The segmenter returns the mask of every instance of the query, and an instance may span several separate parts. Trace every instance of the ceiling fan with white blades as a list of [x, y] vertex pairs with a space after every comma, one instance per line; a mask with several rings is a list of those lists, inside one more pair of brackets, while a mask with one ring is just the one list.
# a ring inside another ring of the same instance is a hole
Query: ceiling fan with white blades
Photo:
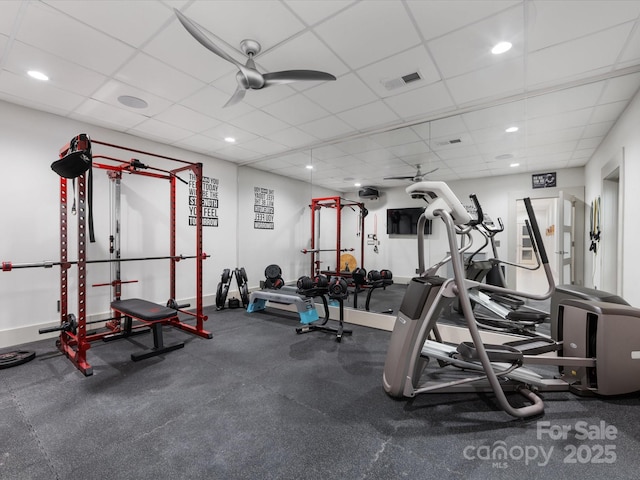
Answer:
[[438, 170], [438, 168], [436, 168], [424, 173], [421, 172], [421, 164], [416, 164], [417, 172], [414, 174], [416, 175], [400, 176], [384, 177], [384, 180], [410, 180], [414, 182], [419, 182], [423, 180], [426, 176]]
[[175, 14], [188, 32], [203, 46], [217, 55], [235, 65], [239, 70], [236, 75], [238, 85], [234, 93], [223, 107], [227, 107], [239, 102], [243, 99], [247, 90], [257, 90], [274, 85], [290, 83], [300, 81], [327, 81], [336, 80], [335, 76], [329, 73], [311, 70], [291, 70], [267, 73], [262, 74], [256, 69], [254, 58], [261, 50], [261, 46], [257, 41], [248, 39], [242, 41], [240, 45], [241, 50], [247, 55], [248, 59], [244, 65], [236, 60], [212, 42], [193, 21], [188, 18], [178, 10], [174, 9]]

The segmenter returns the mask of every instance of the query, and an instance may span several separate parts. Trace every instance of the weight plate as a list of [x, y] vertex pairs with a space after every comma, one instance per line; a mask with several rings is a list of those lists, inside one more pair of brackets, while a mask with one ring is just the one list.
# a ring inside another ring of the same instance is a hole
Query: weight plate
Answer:
[[34, 359], [36, 355], [35, 352], [18, 350], [2, 353], [0, 353], [0, 369], [4, 369], [26, 363]]
[[224, 307], [224, 301], [222, 298], [222, 286], [223, 286], [222, 282], [220, 282], [217, 287], [216, 296], [216, 307], [220, 309]]
[[240, 267], [240, 275], [244, 282], [244, 283], [248, 282], [248, 280], [245, 268], [244, 267]]
[[224, 269], [222, 274], [222, 278], [221, 282], [224, 284], [228, 283], [228, 282], [230, 278], [230, 269]]
[[281, 276], [282, 271], [280, 267], [279, 266], [275, 264], [270, 264], [272, 265], [267, 266], [265, 270], [265, 276], [267, 279], [274, 280]]
[[240, 293], [243, 304], [244, 307], [248, 307], [250, 299], [247, 282], [246, 284], [245, 282], [240, 289]]

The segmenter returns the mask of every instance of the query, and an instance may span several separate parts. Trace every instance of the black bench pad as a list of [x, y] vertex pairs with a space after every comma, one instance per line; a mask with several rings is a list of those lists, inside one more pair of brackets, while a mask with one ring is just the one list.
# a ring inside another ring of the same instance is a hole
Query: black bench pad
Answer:
[[148, 301], [136, 298], [129, 299], [114, 301], [111, 304], [112, 309], [124, 314], [140, 320], [149, 322], [167, 320], [176, 316], [176, 310]]

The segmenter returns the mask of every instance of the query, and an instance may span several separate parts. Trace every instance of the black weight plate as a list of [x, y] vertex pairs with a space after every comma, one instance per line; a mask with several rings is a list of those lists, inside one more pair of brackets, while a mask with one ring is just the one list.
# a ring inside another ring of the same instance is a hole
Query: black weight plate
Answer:
[[4, 369], [23, 364], [28, 362], [34, 359], [36, 355], [35, 352], [18, 350], [2, 353], [0, 353], [0, 369]]
[[248, 280], [245, 268], [244, 267], [240, 267], [240, 275], [244, 282], [244, 283], [248, 282]]
[[281, 276], [282, 271], [280, 267], [279, 266], [275, 264], [270, 264], [272, 265], [267, 266], [265, 270], [265, 276], [267, 279], [274, 280]]
[[240, 293], [243, 304], [244, 307], [248, 307], [250, 299], [249, 294], [248, 287], [247, 283], [244, 283], [240, 289]]
[[222, 286], [223, 286], [222, 282], [220, 282], [217, 287], [216, 296], [216, 307], [219, 308], [223, 308], [225, 299], [222, 299]]
[[229, 283], [228, 282], [230, 278], [230, 269], [224, 269], [222, 274], [222, 278], [221, 280], [223, 284]]

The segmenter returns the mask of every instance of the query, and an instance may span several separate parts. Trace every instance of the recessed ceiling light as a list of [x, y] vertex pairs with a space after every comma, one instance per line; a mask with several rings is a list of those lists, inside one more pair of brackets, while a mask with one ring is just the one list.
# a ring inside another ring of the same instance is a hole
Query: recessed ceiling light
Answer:
[[306, 169], [311, 170], [313, 169], [313, 165], [306, 165]]
[[500, 42], [493, 47], [491, 51], [491, 53], [495, 54], [496, 55], [504, 53], [511, 49], [512, 45], [510, 42], [509, 42], [503, 41], [505, 42]]
[[119, 103], [131, 108], [142, 109], [148, 107], [148, 103], [144, 100], [140, 98], [133, 96], [123, 95], [118, 97]]
[[518, 163], [511, 163], [510, 166], [511, 167], [515, 168], [516, 167], [520, 166], [520, 164]]
[[224, 140], [229, 143], [235, 143], [236, 141], [236, 139], [232, 137], [225, 137]]
[[35, 79], [43, 81], [48, 81], [49, 77], [43, 73], [35, 70], [31, 70], [27, 72], [29, 76]]
[[354, 183], [355, 188], [356, 187], [360, 187], [361, 185], [361, 183]]
[[513, 133], [518, 131], [520, 129], [517, 126], [513, 126], [508, 128], [504, 131], [507, 133]]

